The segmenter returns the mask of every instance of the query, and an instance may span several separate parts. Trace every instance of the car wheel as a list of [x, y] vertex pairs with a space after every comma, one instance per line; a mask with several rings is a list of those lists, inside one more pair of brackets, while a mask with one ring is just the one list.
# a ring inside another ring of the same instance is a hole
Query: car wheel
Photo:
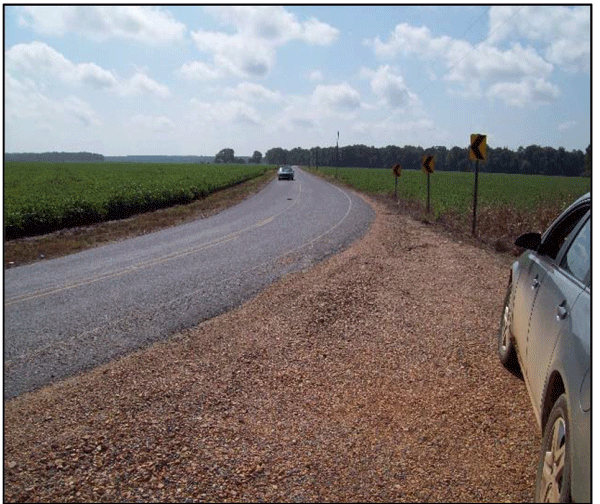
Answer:
[[509, 370], [513, 372], [520, 370], [516, 354], [515, 346], [511, 336], [511, 330], [512, 312], [510, 303], [510, 299], [512, 290], [512, 285], [509, 285], [507, 291], [504, 302], [499, 331], [498, 336], [498, 353], [501, 363]]
[[554, 404], [544, 431], [538, 466], [535, 502], [570, 502], [570, 458], [569, 454], [570, 442], [570, 429], [568, 417], [566, 395], [562, 394]]

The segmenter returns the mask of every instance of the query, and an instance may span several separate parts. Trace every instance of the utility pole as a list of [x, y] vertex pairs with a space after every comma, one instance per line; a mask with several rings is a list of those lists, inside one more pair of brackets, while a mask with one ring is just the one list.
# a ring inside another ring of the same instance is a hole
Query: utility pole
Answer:
[[338, 177], [339, 160], [338, 151], [339, 135], [339, 131], [337, 131], [336, 150], [336, 180]]

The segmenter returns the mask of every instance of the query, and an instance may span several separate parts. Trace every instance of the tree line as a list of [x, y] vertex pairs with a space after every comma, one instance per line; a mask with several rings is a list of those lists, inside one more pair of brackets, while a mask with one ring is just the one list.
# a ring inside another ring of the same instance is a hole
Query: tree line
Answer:
[[224, 148], [215, 155], [214, 161], [215, 163], [234, 164], [245, 164], [247, 159], [248, 163], [256, 164], [260, 164], [263, 158], [262, 154], [258, 151], [254, 151], [253, 156], [249, 157], [235, 157], [234, 149], [228, 148]]
[[[281, 165], [287, 164], [318, 167], [323, 166], [334, 166], [369, 168], [389, 168], [398, 163], [405, 169], [420, 169], [423, 155], [433, 155], [435, 159], [435, 171], [467, 171], [472, 169], [473, 162], [469, 160], [467, 147], [453, 147], [449, 149], [443, 146], [437, 146], [426, 149], [408, 145], [401, 147], [390, 145], [378, 148], [361, 144], [341, 147], [315, 147], [308, 149], [297, 147], [289, 150], [279, 147], [268, 150], [263, 157], [262, 153], [256, 150], [251, 157], [236, 157], [232, 148], [224, 148], [214, 156], [214, 162], [228, 164], [262, 163]], [[558, 148], [531, 145], [525, 148], [521, 146], [515, 151], [505, 148], [497, 148], [487, 147], [487, 158], [479, 167], [481, 172], [567, 176], [591, 176], [591, 145], [587, 146], [585, 153], [580, 150], [568, 151], [562, 147]], [[87, 162], [99, 162], [106, 161], [104, 155], [86, 152], [47, 152], [43, 153], [4, 153], [4, 161]], [[184, 162], [208, 162], [211, 158], [203, 156], [187, 156]], [[147, 158], [152, 156], [141, 156]]]
[[[362, 145], [340, 147], [316, 147], [305, 149], [299, 147], [288, 150], [279, 147], [268, 150], [265, 154], [265, 161], [269, 164], [285, 164], [311, 166], [329, 166], [373, 168], [390, 168], [398, 162], [403, 169], [421, 169], [423, 155], [433, 155], [435, 159], [435, 171], [467, 171], [472, 169], [473, 162], [469, 160], [468, 148], [436, 146], [426, 149], [410, 145], [401, 147], [391, 145], [379, 148]], [[486, 162], [480, 162], [480, 172], [574, 176], [591, 176], [591, 144], [587, 147], [585, 153], [580, 150], [567, 151], [563, 148], [541, 147], [537, 145], [531, 145], [527, 147], [519, 147], [516, 152], [507, 148], [487, 148]]]
[[7, 161], [45, 162], [54, 162], [58, 163], [67, 162], [104, 162], [104, 155], [87, 152], [45, 152], [43, 153], [4, 153], [4, 160]]

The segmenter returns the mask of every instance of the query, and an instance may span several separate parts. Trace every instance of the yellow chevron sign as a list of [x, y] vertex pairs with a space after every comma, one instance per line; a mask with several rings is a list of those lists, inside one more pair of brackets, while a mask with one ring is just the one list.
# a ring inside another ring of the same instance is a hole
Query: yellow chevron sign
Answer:
[[401, 165], [398, 163], [396, 163], [392, 168], [393, 174], [394, 172], [395, 177], [397, 177], [401, 176]]
[[424, 155], [422, 159], [422, 170], [426, 173], [433, 173], [434, 171], [435, 160], [433, 155]]
[[470, 137], [469, 159], [475, 161], [486, 161], [486, 135], [476, 134], [471, 134]]

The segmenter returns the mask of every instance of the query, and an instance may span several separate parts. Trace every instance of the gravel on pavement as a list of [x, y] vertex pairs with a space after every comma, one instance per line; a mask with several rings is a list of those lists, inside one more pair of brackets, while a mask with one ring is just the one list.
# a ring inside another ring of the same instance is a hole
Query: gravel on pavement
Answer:
[[483, 502], [532, 501], [540, 436], [523, 382], [503, 369], [496, 356], [496, 337], [510, 258], [455, 238], [371, 199], [377, 216], [368, 234], [346, 250], [304, 271], [290, 274], [239, 307], [161, 342], [87, 372], [4, 403], [4, 501], [190, 502], [210, 501]]

